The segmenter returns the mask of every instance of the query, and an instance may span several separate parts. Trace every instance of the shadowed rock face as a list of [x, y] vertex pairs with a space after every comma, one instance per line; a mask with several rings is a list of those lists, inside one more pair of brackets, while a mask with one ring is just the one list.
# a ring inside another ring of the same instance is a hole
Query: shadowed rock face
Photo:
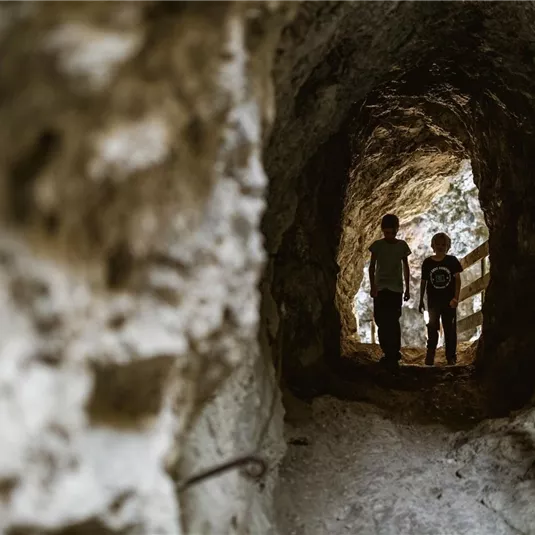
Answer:
[[535, 196], [532, 185], [535, 53], [529, 30], [535, 19], [534, 3], [483, 3], [428, 2], [422, 3], [309, 3], [302, 5], [293, 23], [284, 31], [275, 68], [278, 116], [266, 151], [266, 165], [270, 176], [269, 209], [264, 220], [270, 264], [265, 285], [265, 302], [273, 298], [286, 315], [283, 329], [271, 328], [272, 344], [280, 352], [290, 383], [307, 376], [320, 391], [322, 367], [340, 354], [338, 343], [356, 330], [350, 304], [359, 285], [366, 247], [377, 236], [380, 215], [395, 209], [402, 218], [426, 207], [442, 176], [455, 170], [461, 158], [470, 158], [490, 234], [491, 278], [484, 309], [483, 342], [479, 348], [478, 367], [489, 386], [495, 412], [519, 406], [530, 398], [535, 379], [535, 365], [531, 355], [535, 284], [531, 281], [534, 267]]

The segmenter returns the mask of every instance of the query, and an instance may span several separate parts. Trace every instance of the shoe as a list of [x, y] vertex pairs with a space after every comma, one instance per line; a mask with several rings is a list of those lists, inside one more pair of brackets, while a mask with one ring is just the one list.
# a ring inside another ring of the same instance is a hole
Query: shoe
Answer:
[[425, 361], [425, 365], [429, 366], [433, 366], [434, 364], [435, 354], [434, 352], [430, 352], [428, 351], [426, 355]]
[[447, 360], [447, 364], [452, 366], [456, 364], [457, 360], [455, 356], [454, 358], [448, 358]]

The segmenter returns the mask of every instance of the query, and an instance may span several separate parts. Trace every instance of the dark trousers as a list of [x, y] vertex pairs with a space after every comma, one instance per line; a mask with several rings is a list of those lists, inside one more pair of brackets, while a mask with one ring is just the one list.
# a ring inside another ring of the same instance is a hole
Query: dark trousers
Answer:
[[380, 290], [374, 300], [374, 318], [378, 328], [378, 335], [380, 346], [386, 358], [400, 360], [401, 332], [399, 320], [401, 316], [402, 302], [402, 293], [395, 292], [388, 290]]
[[440, 322], [441, 320], [444, 331], [445, 352], [447, 360], [456, 360], [457, 333], [456, 326], [456, 315], [457, 309], [449, 306], [449, 304], [434, 306], [428, 306], [429, 318], [429, 322], [427, 327], [428, 335], [427, 347], [428, 351], [434, 354], [438, 343], [439, 335]]

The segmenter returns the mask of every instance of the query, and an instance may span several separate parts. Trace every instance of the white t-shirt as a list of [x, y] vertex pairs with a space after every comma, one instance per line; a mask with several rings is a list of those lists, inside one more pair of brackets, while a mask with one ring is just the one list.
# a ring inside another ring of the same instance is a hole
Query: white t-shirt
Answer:
[[402, 263], [402, 259], [407, 258], [411, 253], [409, 246], [404, 240], [397, 240], [391, 244], [383, 238], [374, 242], [369, 249], [376, 258], [375, 284], [379, 290], [387, 289], [399, 293], [403, 293]]

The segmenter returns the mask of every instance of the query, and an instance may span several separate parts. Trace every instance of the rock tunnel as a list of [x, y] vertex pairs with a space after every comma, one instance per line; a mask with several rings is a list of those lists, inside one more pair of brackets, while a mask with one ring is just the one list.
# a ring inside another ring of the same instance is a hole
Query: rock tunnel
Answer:
[[[353, 389], [351, 381], [340, 382], [340, 365], [356, 329], [351, 303], [360, 285], [368, 244], [378, 236], [380, 214], [393, 211], [404, 217], [425, 211], [446, 178], [469, 160], [489, 233], [491, 268], [474, 366], [462, 373], [477, 386], [485, 421], [456, 437], [454, 462], [470, 463], [488, 479], [456, 470], [452, 481], [466, 482], [490, 516], [481, 533], [532, 533], [535, 513], [530, 505], [535, 457], [532, 402], [535, 386], [532, 321], [535, 316], [535, 195], [532, 188], [535, 106], [535, 48], [532, 37], [534, 2], [232, 2], [10, 3], [0, 3], [0, 169], [2, 230], [0, 234], [1, 325], [0, 362], [0, 530], [7, 535], [162, 534], [200, 533], [235, 534], [285, 533], [273, 513], [294, 483], [282, 487], [277, 474], [287, 448], [282, 421], [298, 408], [322, 407]], [[218, 475], [198, 476], [231, 458], [260, 455], [265, 467], [260, 477], [242, 467]], [[428, 533], [421, 524], [388, 524], [382, 532], [375, 521], [359, 533]], [[378, 408], [348, 402], [330, 419], [341, 424], [356, 410], [364, 420]], [[496, 443], [509, 447], [498, 462], [490, 455], [474, 457], [477, 447], [494, 451]], [[298, 533], [339, 533], [325, 523], [315, 531], [300, 525]], [[353, 466], [365, 466], [366, 452], [359, 452]], [[367, 516], [355, 506], [354, 518]]]
[[[525, 70], [531, 68], [519, 51], [522, 29], [515, 25], [515, 45], [495, 26], [503, 16], [520, 21], [529, 5], [429, 3], [419, 5], [400, 3], [371, 6], [356, 4], [302, 7], [291, 27], [299, 38], [288, 31], [283, 37], [279, 63], [291, 62], [291, 81], [279, 82], [280, 100], [295, 94], [293, 106], [280, 104], [275, 129], [266, 152], [266, 166], [271, 180], [265, 225], [275, 301], [287, 308], [280, 346], [290, 382], [298, 382], [307, 376], [320, 391], [325, 365], [338, 357], [348, 336], [355, 328], [350, 302], [358, 287], [369, 243], [379, 235], [378, 214], [393, 211], [404, 216], [424, 207], [440, 185], [440, 177], [452, 172], [463, 158], [470, 159], [490, 235], [490, 251], [493, 267], [484, 312], [483, 334], [478, 352], [477, 367], [492, 392], [493, 411], [522, 407], [531, 397], [534, 377], [528, 339], [531, 312], [526, 310], [529, 272], [529, 155], [530, 133], [530, 108], [527, 95], [519, 95]], [[304, 56], [294, 57], [296, 50], [307, 50]], [[301, 163], [289, 157], [300, 152]], [[375, 17], [383, 21], [375, 27]]]

